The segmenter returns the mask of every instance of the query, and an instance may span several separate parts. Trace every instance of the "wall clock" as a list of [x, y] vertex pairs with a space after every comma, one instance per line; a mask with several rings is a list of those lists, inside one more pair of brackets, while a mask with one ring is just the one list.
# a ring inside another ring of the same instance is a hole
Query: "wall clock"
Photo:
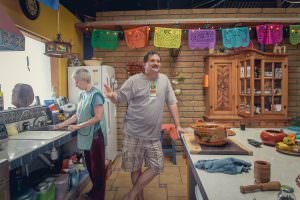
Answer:
[[40, 13], [40, 9], [39, 2], [36, 1], [38, 0], [19, 0], [20, 5], [23, 12], [25, 16], [31, 20], [35, 20], [38, 17]]

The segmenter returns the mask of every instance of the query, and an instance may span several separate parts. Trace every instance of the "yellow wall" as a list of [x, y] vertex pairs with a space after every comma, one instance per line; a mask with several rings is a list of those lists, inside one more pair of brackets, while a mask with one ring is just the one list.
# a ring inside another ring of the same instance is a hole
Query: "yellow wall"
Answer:
[[[52, 10], [50, 7], [44, 6], [44, 4], [40, 3], [40, 16], [35, 20], [29, 20], [23, 13], [21, 9], [19, 4], [19, 0], [1, 0], [1, 4], [5, 11], [17, 25], [21, 27], [21, 29], [27, 30], [36, 35], [44, 38], [48, 40], [52, 40], [56, 38], [58, 21], [57, 18], [57, 11]], [[74, 16], [74, 15], [61, 5], [60, 10], [60, 31], [62, 35], [62, 38], [64, 41], [71, 42], [72, 46], [72, 53], [79, 53], [82, 58], [83, 51], [83, 41], [82, 36], [80, 32], [76, 31], [74, 24], [80, 21]], [[67, 59], [63, 58], [58, 60], [59, 67], [57, 76], [59, 81], [58, 85], [58, 95], [67, 96]]]

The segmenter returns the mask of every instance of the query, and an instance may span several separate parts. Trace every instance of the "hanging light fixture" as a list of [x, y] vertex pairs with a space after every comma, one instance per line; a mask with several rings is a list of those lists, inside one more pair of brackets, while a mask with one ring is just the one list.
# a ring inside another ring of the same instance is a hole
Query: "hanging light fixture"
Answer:
[[50, 57], [55, 57], [60, 58], [67, 57], [71, 52], [71, 44], [62, 40], [60, 32], [60, 8], [58, 8], [57, 18], [58, 30], [57, 36], [55, 40], [53, 41], [47, 42], [45, 48], [45, 55], [49, 56]]

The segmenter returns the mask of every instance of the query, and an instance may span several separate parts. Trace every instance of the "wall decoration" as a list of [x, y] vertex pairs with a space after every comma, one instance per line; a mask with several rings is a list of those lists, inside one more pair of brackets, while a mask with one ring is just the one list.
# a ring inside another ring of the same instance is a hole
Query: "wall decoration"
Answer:
[[167, 28], [155, 27], [154, 40], [154, 45], [155, 47], [172, 48], [179, 48], [181, 44], [181, 40], [182, 30], [180, 29]]
[[73, 53], [72, 53], [68, 55], [68, 66], [81, 66], [81, 63], [79, 59], [79, 54]]
[[71, 49], [72, 47], [71, 43], [63, 41], [61, 36], [60, 29], [60, 9], [58, 9], [57, 12], [57, 35], [56, 39], [52, 41], [46, 42], [45, 49], [45, 55], [46, 55], [50, 57], [54, 57], [61, 58], [66, 57], [71, 53]]
[[266, 45], [273, 45], [281, 43], [281, 42], [283, 38], [283, 25], [277, 24], [269, 24], [265, 25], [260, 25], [256, 26], [257, 36], [258, 43]]
[[213, 49], [215, 48], [216, 40], [216, 30], [210, 29], [199, 29], [201, 30], [190, 29], [188, 32], [188, 45], [190, 49], [203, 49], [207, 48], [209, 49]]
[[290, 25], [289, 32], [290, 32], [289, 39], [289, 40], [292, 45], [296, 45], [300, 43], [300, 25]]
[[25, 16], [31, 20], [35, 20], [38, 17], [40, 13], [40, 9], [39, 2], [36, 1], [38, 0], [19, 0], [20, 5], [23, 12]]
[[55, 10], [58, 10], [59, 6], [59, 0], [38, 0], [38, 1], [44, 3], [47, 7], [48, 5], [51, 9]]
[[93, 48], [100, 48], [104, 50], [116, 50], [116, 49], [118, 45], [118, 31], [102, 30], [94, 30], [92, 33], [92, 37], [91, 42]]
[[224, 47], [229, 48], [246, 47], [249, 45], [250, 41], [249, 32], [248, 27], [240, 27], [236, 28], [222, 29], [222, 35], [223, 43]]
[[280, 46], [276, 44], [275, 45], [273, 49], [273, 53], [284, 54], [286, 53], [286, 46], [284, 45], [280, 45]]
[[126, 43], [129, 48], [142, 48], [146, 46], [148, 44], [150, 27], [148, 26], [142, 26], [144, 27], [140, 27], [132, 29], [126, 30], [124, 31], [125, 35], [125, 39]]

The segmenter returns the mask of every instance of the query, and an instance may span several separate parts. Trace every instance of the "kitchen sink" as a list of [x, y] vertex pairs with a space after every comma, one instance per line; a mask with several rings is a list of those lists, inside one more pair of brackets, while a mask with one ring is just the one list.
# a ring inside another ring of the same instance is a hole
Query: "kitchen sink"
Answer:
[[29, 131], [68, 131], [67, 127], [66, 127], [59, 129], [54, 130], [54, 128], [53, 130], [54, 125], [50, 125], [48, 126], [35, 128]]

